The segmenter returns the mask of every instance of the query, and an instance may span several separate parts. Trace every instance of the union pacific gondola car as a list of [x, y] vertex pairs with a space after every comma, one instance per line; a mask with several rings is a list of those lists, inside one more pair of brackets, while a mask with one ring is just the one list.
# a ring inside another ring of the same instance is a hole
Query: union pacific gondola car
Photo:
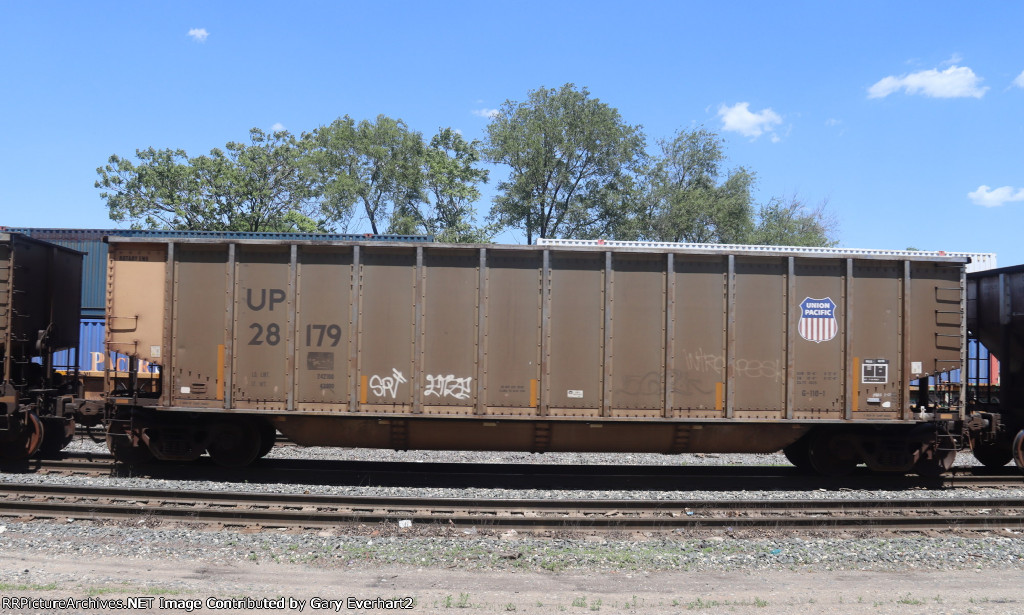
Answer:
[[783, 448], [794, 463], [828, 474], [844, 473], [860, 462], [876, 470], [938, 472], [949, 467], [969, 422], [961, 405], [938, 413], [917, 397], [911, 383], [964, 365], [965, 258], [911, 253], [888, 254], [806, 253], [783, 248], [747, 253], [710, 248], [414, 245], [372, 242], [110, 237], [107, 349], [133, 357], [133, 365], [159, 365], [159, 391], [149, 395], [129, 379], [109, 388], [108, 442], [119, 459], [195, 459], [205, 452], [224, 465], [245, 465], [269, 449], [275, 428], [298, 444], [415, 449], [462, 449], [544, 451], [773, 452]]
[[[269, 450], [277, 429], [299, 444], [395, 448], [557, 451], [768, 452], [782, 449], [796, 465], [835, 475], [863, 462], [874, 470], [940, 472], [968, 442], [985, 465], [1002, 465], [1012, 456], [1024, 467], [1024, 420], [1020, 420], [1015, 305], [1021, 268], [964, 276], [965, 255], [869, 251], [616, 245], [469, 246], [329, 240], [313, 237], [138, 233], [109, 237], [105, 354], [124, 357], [127, 369], [107, 370], [103, 397], [84, 399], [74, 360], [81, 279], [79, 253], [7, 232], [0, 234], [0, 352], [4, 368], [0, 396], [0, 456], [16, 459], [61, 449], [73, 433], [72, 415], [85, 424], [105, 423], [109, 446], [119, 460], [194, 459], [206, 452], [225, 465], [245, 465]], [[967, 325], [1000, 358], [1006, 370], [1001, 405], [972, 413], [950, 382], [947, 408], [929, 399], [928, 380], [964, 367]]]

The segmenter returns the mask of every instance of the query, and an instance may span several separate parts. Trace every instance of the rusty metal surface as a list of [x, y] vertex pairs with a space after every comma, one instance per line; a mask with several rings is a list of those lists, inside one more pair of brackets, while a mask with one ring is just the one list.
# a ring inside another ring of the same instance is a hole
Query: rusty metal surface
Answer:
[[[359, 446], [466, 447], [554, 450], [661, 450], [769, 451], [794, 440], [809, 421], [891, 422], [910, 419], [909, 380], [960, 367], [963, 294], [959, 286], [964, 258], [853, 258], [847, 255], [768, 255], [627, 249], [329, 243], [320, 241], [194, 241], [111, 238], [110, 313], [122, 326], [141, 313], [134, 328], [119, 326], [107, 338], [122, 351], [130, 345], [145, 360], [164, 364], [172, 385], [164, 407], [277, 413], [283, 416], [330, 415], [366, 418], [366, 433], [323, 425], [295, 427], [299, 441]], [[779, 436], [753, 429], [678, 430], [676, 424], [714, 420], [783, 425]], [[469, 429], [476, 422], [507, 418], [496, 431]], [[420, 416], [414, 427], [382, 422]], [[170, 356], [152, 357], [152, 349], [165, 347]], [[130, 260], [149, 251], [153, 260]]]

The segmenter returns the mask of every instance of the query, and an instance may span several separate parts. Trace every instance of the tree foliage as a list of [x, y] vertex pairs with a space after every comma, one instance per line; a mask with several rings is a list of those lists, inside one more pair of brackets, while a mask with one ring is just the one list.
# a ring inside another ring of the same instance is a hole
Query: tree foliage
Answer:
[[[97, 186], [113, 220], [139, 228], [259, 231], [323, 231], [428, 234], [443, 242], [487, 242], [504, 229], [519, 229], [530, 244], [538, 237], [633, 239], [705, 243], [750, 243], [804, 246], [835, 246], [836, 223], [824, 202], [812, 208], [797, 198], [774, 197], [758, 207], [753, 198], [755, 174], [742, 166], [727, 170], [723, 139], [707, 129], [684, 130], [657, 142], [657, 153], [649, 157], [641, 127], [627, 124], [617, 110], [570, 83], [559, 88], [531, 90], [523, 102], [507, 100], [488, 124], [486, 142], [465, 139], [459, 131], [441, 127], [429, 141], [401, 120], [382, 115], [358, 122], [347, 115], [298, 137], [284, 131], [250, 130], [248, 143], [232, 142], [193, 158], [180, 149], [139, 149], [134, 159], [114, 155], [98, 170]], [[488, 174], [481, 160], [508, 167], [508, 178], [498, 184], [486, 224], [477, 223], [477, 209]]]
[[491, 162], [509, 165], [510, 173], [508, 180], [500, 183], [491, 213], [491, 219], [503, 226], [522, 229], [529, 244], [537, 237], [591, 237], [614, 234], [617, 226], [635, 204], [632, 176], [644, 159], [644, 136], [639, 126], [631, 126], [623, 122], [617, 110], [591, 96], [586, 88], [578, 90], [570, 83], [558, 89], [539, 89], [530, 92], [525, 102], [506, 101], [487, 127], [488, 138], [484, 151]]
[[754, 174], [741, 167], [732, 171], [722, 180], [722, 168], [725, 158], [722, 140], [715, 134], [704, 129], [678, 132], [672, 140], [659, 140], [660, 153], [652, 162], [648, 175], [647, 206], [645, 212], [647, 217], [641, 233], [642, 238], [660, 241], [704, 243], [741, 243], [747, 240], [754, 227], [752, 191], [755, 179]]
[[808, 207], [795, 196], [787, 200], [777, 197], [773, 198], [759, 210], [757, 225], [752, 233], [749, 243], [754, 244], [817, 247], [833, 247], [839, 242], [834, 237], [837, 224], [835, 219], [827, 210], [827, 202], [823, 202], [814, 207]]
[[311, 136], [313, 147], [310, 158], [324, 197], [324, 210], [328, 217], [346, 227], [358, 208], [374, 235], [383, 232], [411, 232], [415, 226], [417, 205], [423, 201], [421, 161], [423, 154], [422, 134], [410, 130], [403, 121], [381, 115], [373, 122], [365, 120], [358, 123], [346, 116], [314, 131]]
[[133, 228], [166, 228], [184, 230], [286, 231], [323, 230], [328, 221], [318, 215], [318, 196], [301, 169], [302, 143], [286, 131], [267, 133], [255, 128], [250, 131], [250, 143], [228, 142], [223, 150], [215, 147], [208, 155], [189, 158], [184, 150], [150, 148], [136, 151], [137, 162], [114, 155], [97, 172], [100, 177], [94, 185], [104, 190], [100, 196], [107, 200], [111, 220], [129, 222]]
[[111, 219], [139, 228], [162, 228], [186, 230], [305, 231], [351, 230], [353, 217], [363, 218], [373, 233], [433, 234], [443, 241], [487, 241], [495, 230], [475, 225], [473, 204], [480, 196], [478, 185], [487, 180], [487, 171], [479, 168], [479, 142], [468, 142], [450, 128], [443, 129], [426, 145], [421, 134], [411, 130], [401, 121], [384, 116], [357, 123], [347, 116], [298, 138], [283, 130], [269, 134], [255, 128], [250, 131], [250, 144], [230, 142], [206, 155], [190, 157], [182, 150], [137, 150], [136, 161], [114, 155], [97, 172], [96, 188], [102, 188]]
[[488, 242], [496, 231], [492, 226], [476, 226], [474, 203], [481, 197], [478, 185], [488, 180], [488, 170], [477, 168], [480, 158], [480, 143], [476, 141], [468, 142], [457, 132], [450, 128], [443, 128], [434, 136], [425, 152], [424, 168], [427, 208], [421, 215], [422, 227], [438, 241], [457, 243], [479, 243]]
[[438, 241], [461, 242], [486, 241], [491, 233], [488, 229], [475, 226], [473, 203], [481, 196], [477, 185], [487, 180], [488, 172], [477, 167], [480, 157], [478, 142], [468, 142], [452, 128], [443, 128], [426, 144], [421, 133], [409, 129], [404, 122], [380, 115], [375, 122], [362, 121], [357, 124], [347, 115], [311, 134], [313, 146], [308, 159], [324, 195], [324, 211], [333, 220], [346, 225], [355, 214], [365, 217], [372, 231], [402, 234], [429, 233]]

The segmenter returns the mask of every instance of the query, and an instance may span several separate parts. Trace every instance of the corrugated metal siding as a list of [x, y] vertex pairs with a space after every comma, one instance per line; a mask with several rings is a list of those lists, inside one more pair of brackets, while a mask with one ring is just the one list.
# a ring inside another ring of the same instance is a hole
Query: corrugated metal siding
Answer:
[[[78, 368], [80, 372], [101, 372], [105, 369], [107, 362], [112, 362], [111, 366], [119, 371], [126, 371], [128, 367], [128, 357], [119, 353], [107, 353], [105, 349], [105, 320], [89, 319], [84, 319], [80, 322], [79, 337], [80, 343], [78, 355]], [[62, 351], [54, 354], [54, 367], [59, 370], [70, 369], [74, 356], [72, 351]], [[139, 370], [145, 372], [150, 370], [144, 366]]]
[[[80, 322], [79, 338], [78, 367], [80, 371], [89, 371], [93, 360], [96, 359], [102, 361], [104, 353], [104, 346], [105, 328], [103, 320], [85, 319]], [[54, 368], [59, 369], [71, 368], [73, 356], [72, 351], [62, 351], [54, 354]]]
[[[973, 339], [967, 339], [967, 360], [968, 382], [988, 382], [994, 379], [993, 384], [998, 384], [998, 360], [993, 361], [988, 349], [977, 340]], [[928, 386], [934, 386], [938, 383], [961, 383], [962, 370], [957, 369], [941, 375], [937, 379], [934, 375], [928, 378]]]
[[83, 265], [82, 300], [82, 318], [103, 318], [105, 314], [106, 296], [106, 271], [108, 246], [103, 237], [113, 235], [128, 237], [233, 239], [361, 241], [366, 240], [422, 243], [434, 241], [432, 236], [297, 233], [267, 233], [204, 231], [107, 229], [76, 229], [16, 228], [0, 227], [4, 231], [20, 233], [38, 239], [47, 241], [85, 253]]

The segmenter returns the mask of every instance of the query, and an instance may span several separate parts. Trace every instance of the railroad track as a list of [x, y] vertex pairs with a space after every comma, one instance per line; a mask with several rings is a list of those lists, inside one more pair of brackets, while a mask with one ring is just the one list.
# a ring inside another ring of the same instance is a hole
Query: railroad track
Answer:
[[133, 467], [114, 464], [111, 455], [78, 453], [58, 460], [33, 460], [14, 465], [0, 465], [0, 471], [46, 474], [147, 477], [169, 479], [262, 483], [307, 483], [313, 475], [317, 484], [366, 486], [527, 488], [546, 489], [761, 491], [828, 489], [901, 490], [921, 488], [934, 489], [965, 488], [1023, 488], [1024, 478], [1010, 465], [997, 472], [981, 473], [981, 469], [958, 469], [941, 477], [927, 478], [909, 475], [877, 475], [865, 470], [846, 477], [830, 478], [804, 475], [792, 467], [772, 466], [639, 466], [381, 462], [292, 459], [264, 459], [253, 467], [237, 469], [222, 468], [206, 460], [190, 463], [157, 463]]
[[983, 529], [1024, 528], [1024, 498], [936, 499], [849, 499], [751, 500], [712, 501], [698, 500], [579, 499], [573, 500], [370, 497], [218, 492], [0, 483], [0, 516], [22, 519], [84, 519], [101, 520], [158, 518], [164, 520], [223, 525], [315, 528], [389, 523], [463, 528], [478, 527], [505, 530], [661, 531], [726, 529], [929, 529], [946, 528]]

